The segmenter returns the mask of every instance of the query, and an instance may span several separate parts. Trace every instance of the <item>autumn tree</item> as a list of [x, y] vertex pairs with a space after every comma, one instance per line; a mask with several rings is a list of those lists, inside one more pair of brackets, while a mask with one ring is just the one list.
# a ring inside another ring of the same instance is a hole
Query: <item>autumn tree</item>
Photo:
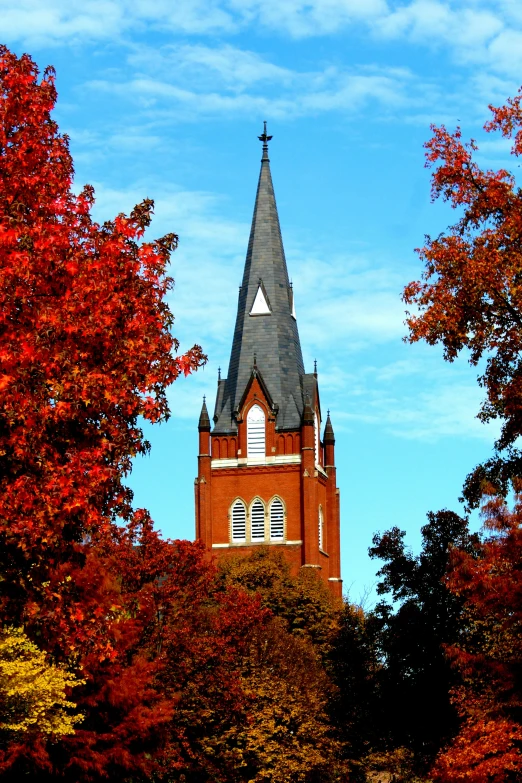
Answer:
[[76, 196], [72, 189], [73, 167], [66, 136], [60, 134], [51, 115], [56, 99], [53, 69], [48, 68], [39, 82], [37, 65], [26, 55], [18, 58], [2, 46], [0, 60], [0, 626], [23, 627], [28, 639], [52, 657], [52, 663], [78, 673], [87, 683], [75, 690], [86, 718], [73, 736], [52, 744], [44, 737], [0, 742], [0, 772], [44, 781], [58, 767], [63, 778], [77, 781], [111, 774], [119, 778], [147, 770], [162, 726], [170, 721], [173, 709], [156, 686], [158, 664], [140, 651], [136, 639], [141, 627], [127, 610], [128, 598], [122, 594], [118, 556], [110, 547], [120, 536], [119, 525], [133, 522], [132, 495], [124, 483], [133, 457], [149, 449], [138, 423], [141, 416], [155, 423], [169, 416], [165, 389], [181, 373], [195, 368], [204, 360], [198, 347], [176, 358], [177, 342], [171, 333], [172, 316], [164, 299], [172, 283], [166, 272], [170, 251], [177, 247], [174, 233], [151, 243], [141, 241], [152, 214], [153, 202], [147, 199], [127, 216], [122, 214], [100, 226], [90, 217], [95, 193], [88, 185]]
[[382, 578], [377, 587], [378, 594], [389, 597], [375, 606], [374, 620], [378, 625], [376, 638], [383, 665], [378, 678], [380, 693], [380, 708], [384, 718], [381, 729], [391, 748], [404, 747], [415, 753], [417, 770], [427, 770], [443, 743], [452, 737], [458, 727], [458, 716], [450, 700], [450, 690], [455, 682], [455, 676], [445, 653], [446, 645], [454, 643], [462, 631], [462, 599], [450, 591], [444, 580], [453, 548], [457, 547], [472, 559], [478, 552], [478, 537], [468, 531], [467, 520], [450, 511], [428, 513], [428, 523], [422, 527], [422, 549], [417, 557], [405, 546], [405, 532], [395, 527], [374, 537], [369, 555], [384, 562], [377, 574]]
[[233, 738], [238, 758], [238, 772], [246, 776], [240, 780], [265, 781], [335, 781], [346, 769], [341, 748], [339, 691], [332, 677], [332, 670], [336, 665], [332, 653], [338, 631], [342, 607], [334, 602], [328, 589], [314, 571], [303, 568], [294, 575], [282, 551], [259, 546], [248, 556], [222, 558], [219, 564], [219, 579], [226, 590], [235, 587], [259, 597], [262, 607], [273, 616], [273, 620], [256, 628], [243, 663], [243, 683], [251, 701], [247, 723], [227, 734], [227, 743]]
[[[483, 170], [476, 161], [477, 145], [474, 141], [463, 143], [459, 127], [452, 134], [443, 126], [432, 126], [433, 135], [426, 145], [426, 165], [435, 169], [432, 175], [432, 197], [443, 199], [460, 212], [460, 220], [436, 238], [427, 237], [425, 246], [417, 251], [424, 264], [422, 280], [409, 283], [404, 292], [404, 302], [417, 308], [407, 319], [410, 342], [425, 340], [428, 344], [442, 343], [446, 360], [452, 361], [465, 349], [473, 366], [484, 360], [486, 368], [478, 380], [487, 393], [478, 416], [483, 422], [498, 418], [502, 425], [495, 456], [469, 476], [464, 489], [466, 500], [475, 508], [479, 503], [484, 481], [493, 482], [501, 492], [507, 490], [511, 477], [522, 474], [522, 456], [517, 447], [517, 439], [522, 433], [522, 195], [513, 175], [506, 170]], [[499, 108], [491, 106], [492, 118], [484, 126], [488, 133], [498, 131], [505, 137], [513, 139], [512, 153], [516, 159], [522, 154], [522, 92]]]
[[323, 582], [312, 569], [300, 569], [296, 575], [292, 574], [288, 561], [280, 550], [263, 547], [258, 547], [248, 556], [222, 558], [219, 567], [219, 573], [224, 585], [242, 588], [248, 592], [260, 595], [263, 606], [285, 621], [288, 629], [292, 634], [309, 639], [323, 658], [327, 653], [334, 633], [336, 629], [340, 607], [335, 605], [330, 592]]
[[15, 734], [43, 734], [58, 737], [74, 733], [75, 728], [84, 718], [76, 709], [76, 704], [67, 698], [66, 692], [84, 683], [72, 672], [68, 672], [64, 667], [51, 664], [47, 655], [34, 644], [20, 628], [6, 627], [0, 634], [0, 732]]
[[[447, 584], [453, 595], [464, 604], [462, 623], [464, 631], [448, 649], [449, 658], [461, 677], [461, 684], [453, 691], [453, 700], [463, 723], [456, 738], [438, 757], [433, 773], [436, 780], [442, 783], [511, 783], [522, 778], [522, 572], [522, 496], [517, 494], [514, 510], [510, 511], [504, 500], [495, 494], [486, 497], [482, 510], [487, 536], [481, 545], [479, 559], [462, 550], [454, 550]], [[514, 482], [520, 493], [520, 482]]]
[[233, 727], [223, 738], [233, 756], [238, 779], [260, 783], [328, 783], [342, 779], [340, 743], [334, 736], [328, 709], [333, 689], [318, 654], [309, 640], [290, 633], [281, 618], [277, 618], [256, 628], [243, 663], [243, 681], [245, 692], [250, 698], [246, 722]]

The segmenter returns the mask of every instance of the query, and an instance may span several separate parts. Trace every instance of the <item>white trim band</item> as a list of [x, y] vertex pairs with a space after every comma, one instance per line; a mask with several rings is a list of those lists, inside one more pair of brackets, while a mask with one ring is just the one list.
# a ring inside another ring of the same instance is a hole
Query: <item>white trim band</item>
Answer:
[[241, 458], [233, 458], [211, 459], [211, 469], [230, 468], [235, 468], [240, 465], [249, 467], [250, 466], [278, 465], [289, 464], [301, 464], [301, 454], [292, 454], [290, 455], [280, 455], [263, 457]]
[[267, 546], [282, 545], [302, 545], [302, 540], [286, 541], [279, 541], [275, 540], [271, 541], [267, 540], [261, 541], [240, 542], [228, 543], [216, 543], [212, 544], [212, 548], [234, 548], [242, 546], [256, 546], [263, 545]]

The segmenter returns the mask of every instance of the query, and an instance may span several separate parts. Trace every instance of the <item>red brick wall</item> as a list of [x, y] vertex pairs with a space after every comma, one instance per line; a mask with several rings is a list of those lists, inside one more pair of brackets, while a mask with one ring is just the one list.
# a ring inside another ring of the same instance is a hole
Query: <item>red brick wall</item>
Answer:
[[[218, 557], [225, 557], [238, 554], [247, 555], [259, 544], [235, 544], [231, 543], [230, 514], [231, 506], [238, 497], [248, 506], [256, 496], [261, 498], [267, 506], [276, 494], [284, 503], [286, 520], [285, 541], [303, 541], [294, 545], [263, 543], [283, 550], [294, 572], [303, 566], [320, 566], [319, 572], [335, 596], [341, 594], [339, 548], [339, 508], [333, 461], [333, 446], [327, 446], [326, 460], [328, 477], [315, 468], [314, 427], [305, 424], [299, 432], [277, 433], [275, 429], [275, 419], [258, 379], [254, 378], [238, 417], [238, 436], [211, 436], [211, 459], [238, 459], [239, 465], [212, 468], [206, 433], [200, 433], [200, 452], [198, 476], [195, 489], [196, 511], [196, 536], [202, 539], [209, 552]], [[247, 443], [246, 419], [248, 411], [253, 404], [261, 405], [266, 414], [266, 459], [284, 455], [301, 455], [301, 463], [282, 464], [246, 465]], [[323, 551], [319, 552], [319, 505], [324, 513]], [[321, 447], [320, 465], [325, 464]]]

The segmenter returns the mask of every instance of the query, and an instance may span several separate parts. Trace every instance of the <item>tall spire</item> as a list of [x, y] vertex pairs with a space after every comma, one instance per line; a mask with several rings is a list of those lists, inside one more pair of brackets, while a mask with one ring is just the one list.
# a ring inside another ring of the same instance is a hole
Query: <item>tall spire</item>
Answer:
[[293, 305], [293, 297], [286, 264], [268, 156], [268, 143], [272, 137], [268, 135], [265, 121], [263, 133], [258, 137], [264, 146], [253, 217], [242, 282], [239, 294], [238, 309], [228, 374], [223, 394], [216, 404], [216, 433], [236, 430], [235, 413], [250, 379], [252, 368], [252, 357], [256, 352], [257, 368], [278, 411], [276, 425], [278, 429], [299, 429], [304, 405], [302, 386], [304, 368], [301, 349]]

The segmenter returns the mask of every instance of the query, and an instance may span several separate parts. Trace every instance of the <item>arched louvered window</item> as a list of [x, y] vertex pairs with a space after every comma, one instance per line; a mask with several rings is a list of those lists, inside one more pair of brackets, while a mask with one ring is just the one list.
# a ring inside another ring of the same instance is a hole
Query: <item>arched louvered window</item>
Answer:
[[284, 508], [280, 498], [274, 498], [270, 506], [270, 538], [272, 541], [277, 540], [284, 540]]
[[260, 541], [265, 539], [265, 508], [263, 503], [257, 498], [252, 505], [250, 511], [251, 533], [251, 541]]
[[246, 508], [243, 502], [237, 499], [232, 508], [232, 542], [246, 542]]
[[247, 456], [260, 458], [264, 457], [266, 453], [265, 436], [265, 415], [263, 409], [258, 405], [254, 405], [249, 411], [247, 417]]
[[319, 465], [319, 457], [320, 441], [319, 420], [317, 412], [315, 412], [314, 417], [314, 427], [315, 449], [315, 455], [316, 465]]
[[322, 508], [320, 505], [318, 515], [318, 521], [319, 543], [319, 549], [324, 551], [324, 521]]

